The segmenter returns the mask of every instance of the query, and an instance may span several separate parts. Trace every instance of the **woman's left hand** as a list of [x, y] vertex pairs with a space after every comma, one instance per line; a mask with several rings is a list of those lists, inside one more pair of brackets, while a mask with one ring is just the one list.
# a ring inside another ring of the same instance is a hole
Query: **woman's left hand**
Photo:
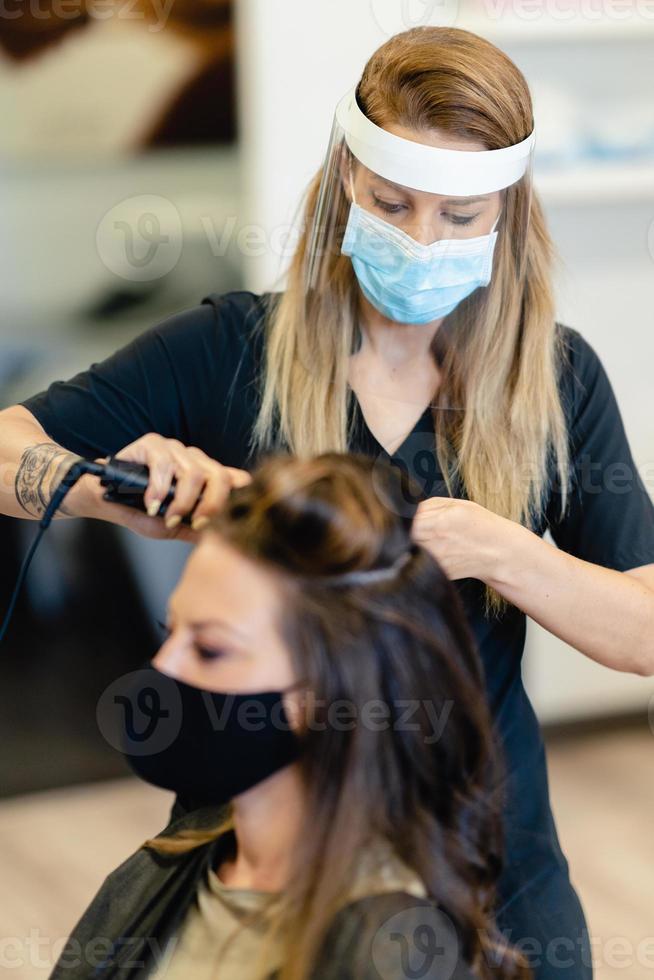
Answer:
[[491, 577], [511, 537], [515, 532], [524, 530], [520, 525], [506, 519], [471, 501], [445, 497], [432, 497], [419, 503], [413, 522], [412, 537], [414, 541], [424, 546], [440, 563], [446, 575], [452, 580], [471, 577], [484, 581]]

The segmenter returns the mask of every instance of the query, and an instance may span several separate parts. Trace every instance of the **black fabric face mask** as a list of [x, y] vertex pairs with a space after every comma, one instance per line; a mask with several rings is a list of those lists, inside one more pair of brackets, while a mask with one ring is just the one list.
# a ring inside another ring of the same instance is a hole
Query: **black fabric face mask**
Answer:
[[175, 792], [189, 805], [196, 807], [227, 802], [297, 759], [302, 741], [291, 730], [283, 705], [282, 691], [257, 693], [231, 694], [204, 690], [175, 679], [148, 663], [144, 667], [127, 676], [123, 685], [111, 685], [120, 749], [134, 772], [149, 783]]

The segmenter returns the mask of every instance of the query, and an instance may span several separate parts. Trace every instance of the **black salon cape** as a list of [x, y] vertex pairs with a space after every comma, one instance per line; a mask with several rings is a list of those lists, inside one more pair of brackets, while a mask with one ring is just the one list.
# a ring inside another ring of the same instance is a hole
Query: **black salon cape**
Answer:
[[[243, 291], [207, 296], [199, 306], [169, 317], [99, 364], [22, 402], [35, 416], [51, 438], [74, 453], [91, 458], [110, 456], [149, 431], [198, 447], [225, 465], [251, 470], [255, 460], [247, 455], [248, 442], [258, 405], [257, 372], [261, 369], [263, 342], [260, 329], [265, 305], [272, 297]], [[500, 883], [499, 923], [513, 942], [524, 941], [538, 980], [583, 980], [591, 976], [584, 917], [560, 848], [550, 808], [544, 748], [538, 724], [520, 678], [527, 617], [513, 605], [498, 619], [483, 617], [483, 583], [473, 578], [456, 582], [481, 653], [492, 712], [504, 749], [508, 773], [505, 810], [507, 865]], [[559, 324], [569, 356], [560, 381], [572, 452], [574, 484], [566, 518], [559, 520], [560, 495], [554, 486], [538, 534], [548, 528], [559, 547], [586, 561], [621, 571], [654, 562], [654, 508], [636, 469], [610, 382], [596, 353], [577, 331]], [[427, 496], [446, 494], [433, 449], [433, 422], [428, 408], [392, 459], [408, 468]], [[354, 398], [355, 434], [349, 449], [389, 458], [367, 427], [358, 402]], [[579, 819], [592, 821], [593, 813], [579, 813]]]
[[[221, 864], [224, 837], [181, 855], [162, 855], [142, 846], [109, 875], [71, 934], [48, 980], [133, 980], [148, 977], [167, 953], [169, 940], [174, 945], [178, 929], [194, 900], [201, 882], [206, 882], [208, 870]], [[474, 980], [464, 961], [455, 959], [460, 943], [456, 930], [434, 902], [398, 890], [360, 898], [342, 907], [333, 919], [312, 972], [312, 980], [404, 980], [411, 974], [397, 964], [399, 938], [404, 946], [400, 960], [414, 967], [420, 963], [422, 980], [442, 980], [444, 965], [451, 980]], [[167, 826], [156, 836], [171, 836], [184, 830], [212, 828], [224, 821], [225, 811], [219, 806], [207, 806], [186, 812], [176, 803]], [[445, 941], [430, 954], [419, 940], [425, 928], [442, 934]], [[277, 970], [268, 976], [273, 980], [278, 976]]]

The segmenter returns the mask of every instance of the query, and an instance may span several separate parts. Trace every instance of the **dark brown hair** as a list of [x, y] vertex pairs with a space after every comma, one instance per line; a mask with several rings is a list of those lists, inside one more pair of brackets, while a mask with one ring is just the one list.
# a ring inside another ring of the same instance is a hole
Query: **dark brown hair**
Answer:
[[[428, 893], [458, 929], [463, 957], [479, 977], [511, 978], [529, 976], [496, 929], [492, 915], [496, 880], [501, 868], [501, 825], [497, 793], [501, 772], [484, 693], [482, 667], [456, 591], [432, 556], [411, 540], [413, 488], [403, 473], [360, 454], [327, 453], [307, 461], [277, 454], [259, 464], [249, 485], [232, 491], [228, 504], [205, 533], [217, 533], [243, 554], [274, 569], [285, 599], [282, 627], [298, 676], [304, 679], [308, 696], [300, 761], [306, 790], [306, 829], [298, 841], [292, 874], [284, 893], [278, 928], [288, 951], [279, 980], [307, 980], [334, 915], [345, 902], [357, 856], [372, 838], [381, 836], [422, 880]], [[344, 730], [329, 723], [329, 706], [341, 701], [352, 707], [357, 723]], [[389, 722], [382, 727], [361, 722], [364, 706], [382, 702]], [[365, 581], [367, 572], [385, 570], [404, 558], [405, 565], [380, 580]], [[436, 738], [427, 705], [447, 721]], [[408, 705], [415, 707], [408, 722]]]

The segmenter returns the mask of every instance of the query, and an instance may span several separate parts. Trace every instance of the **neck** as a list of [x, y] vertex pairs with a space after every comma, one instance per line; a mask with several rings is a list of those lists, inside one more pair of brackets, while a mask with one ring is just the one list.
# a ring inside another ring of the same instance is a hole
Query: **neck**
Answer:
[[416, 360], [423, 360], [429, 352], [434, 337], [444, 318], [425, 324], [404, 324], [398, 323], [384, 316], [361, 293], [359, 307], [360, 321], [362, 333], [362, 346], [368, 346], [371, 353], [393, 367], [400, 367]]
[[236, 857], [230, 862], [224, 862], [217, 871], [222, 882], [231, 887], [277, 892], [283, 890], [288, 880], [291, 861], [300, 832], [304, 811], [305, 798], [299, 766], [291, 764], [236, 798], [232, 802], [233, 822], [237, 845]]

